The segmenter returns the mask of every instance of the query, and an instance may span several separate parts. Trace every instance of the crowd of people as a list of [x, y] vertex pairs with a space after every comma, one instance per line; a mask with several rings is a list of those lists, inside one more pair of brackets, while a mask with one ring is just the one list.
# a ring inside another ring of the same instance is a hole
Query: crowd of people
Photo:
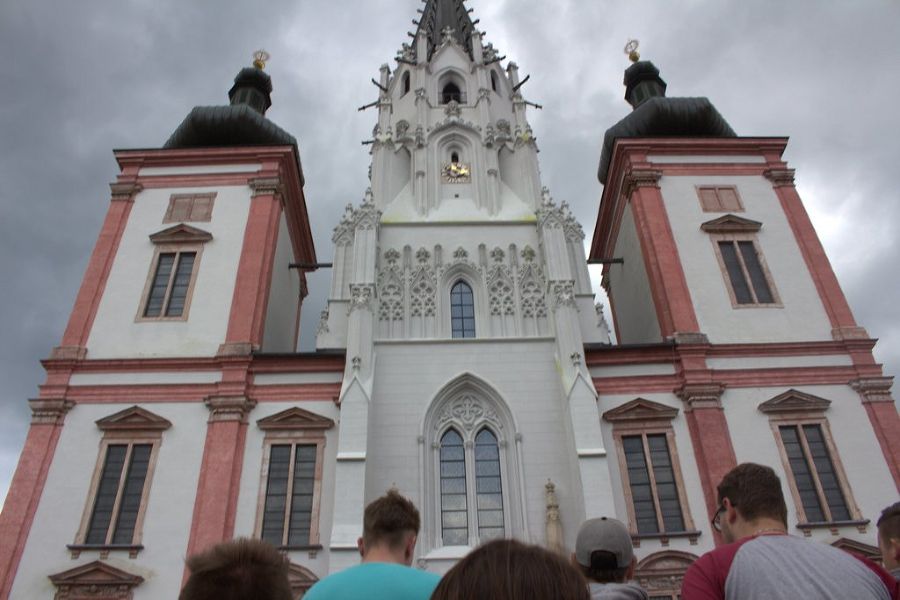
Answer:
[[[361, 564], [321, 579], [303, 596], [305, 600], [470, 600], [479, 599], [502, 600], [649, 600], [648, 593], [633, 581], [636, 563], [630, 532], [621, 521], [604, 517], [585, 521], [577, 533], [575, 550], [569, 558], [540, 547], [508, 539], [490, 541], [475, 549], [442, 576], [411, 567], [420, 525], [419, 512], [410, 500], [392, 490], [365, 507], [363, 535], [358, 542]], [[718, 487], [718, 507], [712, 524], [726, 542], [695, 561], [686, 571], [679, 597], [683, 600], [773, 600], [801, 598], [807, 600], [900, 600], [900, 501], [885, 509], [877, 523], [879, 545], [884, 566], [828, 545], [788, 535], [787, 510], [778, 475], [769, 467], [745, 462], [725, 475]], [[189, 577], [178, 600], [293, 600], [284, 558], [276, 549], [258, 540], [238, 539], [215, 547], [188, 560]]]

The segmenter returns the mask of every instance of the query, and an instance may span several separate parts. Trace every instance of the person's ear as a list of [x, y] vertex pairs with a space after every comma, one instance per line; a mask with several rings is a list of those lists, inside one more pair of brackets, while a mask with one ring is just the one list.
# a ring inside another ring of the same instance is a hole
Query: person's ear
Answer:
[[412, 565], [413, 557], [416, 544], [417, 540], [417, 535], [413, 533], [407, 540], [407, 541], [404, 553], [404, 560], [408, 565]]
[[357, 541], [357, 545], [359, 553], [362, 558], [365, 558], [365, 546], [364, 542], [363, 537], [359, 537]]
[[737, 519], [739, 515], [736, 508], [732, 503], [729, 498], [725, 497], [722, 501], [722, 506], [725, 507], [725, 513], [723, 516], [729, 524], [733, 524]]
[[890, 553], [893, 555], [894, 561], [900, 563], [900, 538], [890, 538], [889, 543]]

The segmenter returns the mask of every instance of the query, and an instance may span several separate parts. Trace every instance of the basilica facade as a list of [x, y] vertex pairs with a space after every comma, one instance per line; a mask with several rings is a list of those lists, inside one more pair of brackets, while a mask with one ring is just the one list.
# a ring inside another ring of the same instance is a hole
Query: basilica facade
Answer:
[[[791, 533], [877, 557], [874, 520], [900, 487], [900, 425], [888, 378], [871, 355], [875, 342], [856, 322], [795, 187], [792, 169], [782, 160], [787, 138], [739, 137], [706, 98], [669, 98], [657, 67], [634, 54], [625, 75], [625, 98], [633, 110], [607, 131], [597, 173], [603, 189], [590, 242], [567, 206], [543, 186], [519, 70], [486, 41], [460, 0], [427, 0], [410, 44], [402, 44], [394, 67], [380, 67], [369, 188], [335, 225], [332, 263], [320, 263], [313, 244], [297, 140], [266, 118], [272, 85], [261, 59], [239, 73], [226, 106], [195, 108], [161, 148], [116, 151], [120, 172], [112, 186], [109, 208], [61, 343], [44, 362], [48, 378], [31, 404], [33, 420], [0, 522], [0, 598], [175, 598], [184, 578], [184, 557], [236, 536], [264, 538], [286, 553], [297, 598], [319, 578], [357, 563], [364, 505], [393, 487], [412, 499], [423, 513], [415, 566], [440, 573], [485, 540], [508, 536], [569, 553], [584, 518], [613, 515], [629, 525], [639, 559], [637, 578], [656, 598], [677, 597], [683, 572], [699, 555], [721, 542], [709, 522], [717, 507], [715, 484], [735, 464], [750, 461], [771, 465], [782, 478]], [[329, 266], [334, 274], [312, 352], [296, 352], [307, 272]], [[602, 264], [613, 332], [592, 292], [588, 263]]]

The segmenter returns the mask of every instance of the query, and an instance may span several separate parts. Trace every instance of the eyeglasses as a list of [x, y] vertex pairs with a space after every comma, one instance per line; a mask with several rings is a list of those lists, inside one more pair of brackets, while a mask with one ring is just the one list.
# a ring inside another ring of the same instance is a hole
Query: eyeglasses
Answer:
[[718, 532], [722, 532], [721, 522], [721, 518], [726, 509], [725, 505], [720, 505], [715, 512], [711, 523], [714, 529]]

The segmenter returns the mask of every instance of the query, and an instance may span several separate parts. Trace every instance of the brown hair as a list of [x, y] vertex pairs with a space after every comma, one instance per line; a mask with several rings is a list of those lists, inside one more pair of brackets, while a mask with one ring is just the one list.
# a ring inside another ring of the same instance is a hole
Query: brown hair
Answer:
[[883, 510], [877, 522], [879, 539], [886, 541], [892, 539], [896, 539], [900, 540], [900, 502], [896, 502]]
[[727, 497], [738, 512], [745, 520], [752, 521], [761, 517], [775, 518], [787, 526], [787, 509], [779, 478], [772, 468], [754, 463], [744, 463], [737, 466], [724, 476], [717, 488], [719, 504]]
[[384, 543], [392, 549], [396, 549], [404, 544], [405, 540], [409, 534], [416, 535], [420, 527], [420, 517], [419, 512], [411, 501], [403, 496], [395, 489], [391, 489], [383, 496], [370, 503], [364, 510], [363, 539], [366, 546], [370, 546]]
[[192, 556], [186, 561], [191, 574], [179, 596], [179, 600], [239, 600], [247, 598], [262, 600], [292, 600], [286, 559], [272, 546], [263, 541], [243, 538], [216, 545], [203, 553]]
[[495, 600], [517, 600], [523, 598], [534, 600], [554, 600], [561, 598], [568, 600], [590, 600], [587, 582], [576, 569], [559, 555], [537, 546], [526, 545], [514, 540], [495, 540], [477, 548], [447, 572], [434, 591], [431, 600], [466, 600], [484, 598]]

